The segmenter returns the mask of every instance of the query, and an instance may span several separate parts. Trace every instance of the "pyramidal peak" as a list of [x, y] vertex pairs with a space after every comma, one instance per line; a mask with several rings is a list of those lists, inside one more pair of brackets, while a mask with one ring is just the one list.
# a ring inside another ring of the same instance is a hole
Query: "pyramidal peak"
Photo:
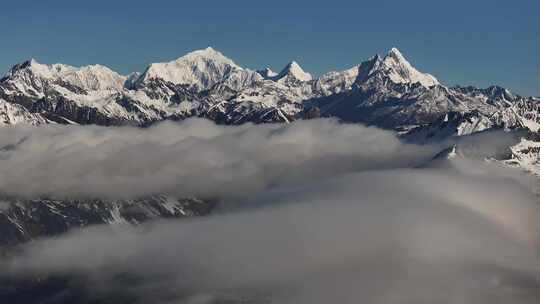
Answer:
[[13, 76], [20, 72], [21, 71], [29, 71], [34, 74], [49, 78], [51, 75], [51, 66], [39, 63], [36, 59], [32, 58], [30, 59], [25, 61], [21, 63], [14, 65], [10, 70], [7, 75], [8, 76]]
[[396, 83], [419, 83], [426, 87], [430, 87], [439, 84], [438, 80], [433, 76], [429, 74], [420, 72], [410, 64], [405, 57], [397, 48], [393, 47], [389, 51], [386, 55], [382, 60], [382, 66], [387, 70], [386, 72], [392, 81]]
[[399, 60], [403, 60], [406, 61], [406, 60], [400, 50], [395, 47], [393, 47], [388, 51], [387, 56], [387, 57], [391, 57], [395, 58]]
[[300, 81], [309, 81], [313, 79], [312, 75], [311, 74], [304, 71], [299, 64], [295, 61], [291, 61], [279, 74], [276, 78], [277, 80], [293, 78]]
[[393, 47], [387, 53], [382, 60], [385, 64], [392, 66], [400, 66], [403, 68], [410, 69], [414, 69], [407, 59], [405, 57], [397, 48]]

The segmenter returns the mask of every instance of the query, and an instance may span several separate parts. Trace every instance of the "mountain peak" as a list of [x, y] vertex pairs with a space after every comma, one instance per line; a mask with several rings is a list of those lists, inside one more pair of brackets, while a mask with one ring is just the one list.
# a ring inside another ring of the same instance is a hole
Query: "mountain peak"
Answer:
[[382, 64], [391, 80], [396, 83], [417, 83], [417, 82], [426, 87], [430, 87], [439, 84], [438, 80], [433, 76], [429, 74], [420, 72], [411, 65], [404, 56], [397, 48], [393, 47], [389, 51], [386, 56], [382, 60]]
[[34, 58], [30, 58], [18, 64], [16, 64], [16, 66], [23, 67], [29, 67], [33, 65], [38, 65], [42, 64], [40, 63]]
[[286, 65], [286, 66], [279, 74], [276, 78], [278, 81], [284, 79], [295, 79], [301, 81], [308, 81], [312, 80], [312, 76], [308, 73], [303, 70], [299, 64], [295, 61], [291, 61], [291, 62]]
[[295, 61], [293, 60], [286, 65], [286, 69], [291, 70], [300, 71], [304, 72], [300, 65]]
[[201, 61], [212, 62], [212, 61], [229, 65], [240, 69], [240, 67], [234, 63], [231, 59], [225, 56], [220, 52], [216, 50], [211, 47], [206, 47], [208, 48], [193, 51], [188, 53], [185, 55], [175, 60], [177, 62], [191, 63]]
[[397, 48], [393, 47], [387, 53], [382, 60], [386, 63], [393, 66], [400, 65], [405, 68], [412, 68], [412, 65], [407, 60], [404, 56]]
[[80, 67], [76, 67], [64, 64], [42, 64], [33, 58], [13, 66], [6, 76], [15, 82], [31, 84], [36, 79], [51, 81], [60, 81], [66, 83], [88, 90], [101, 90], [112, 89], [121, 90], [125, 81], [125, 77], [102, 65], [89, 65]]
[[194, 50], [190, 52], [183, 56], [196, 55], [212, 55], [221, 54], [213, 48], [209, 46], [209, 47], [202, 49]]
[[25, 62], [30, 66], [33, 65], [41, 64], [34, 58], [30, 58], [30, 59]]
[[31, 71], [33, 73], [42, 75], [44, 74], [48, 74], [49, 67], [46, 65], [39, 63], [36, 59], [32, 58], [17, 64], [12, 67], [8, 73], [8, 76], [12, 76], [16, 74], [20, 71], [27, 70]]
[[404, 60], [404, 56], [403, 55], [400, 51], [400, 50], [395, 47], [393, 47], [388, 51], [387, 56], [389, 56], [402, 59]]
[[210, 47], [193, 51], [173, 61], [160, 63], [154, 63], [150, 64], [144, 73], [134, 84], [136, 86], [142, 85], [150, 79], [158, 79], [178, 85], [186, 85], [191, 86], [198, 90], [204, 90], [209, 88], [218, 83], [222, 83], [237, 88], [262, 78], [258, 73], [242, 68], [218, 51]]
[[265, 68], [257, 71], [262, 77], [266, 79], [270, 79], [275, 77], [278, 76], [278, 73], [274, 72], [273, 70], [268, 67]]

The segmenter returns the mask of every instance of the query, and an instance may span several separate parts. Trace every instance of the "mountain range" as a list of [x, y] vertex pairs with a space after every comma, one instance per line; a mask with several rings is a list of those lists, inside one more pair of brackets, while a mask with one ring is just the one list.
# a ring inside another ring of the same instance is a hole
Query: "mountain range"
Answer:
[[[470, 86], [447, 87], [431, 75], [417, 70], [397, 48], [391, 48], [385, 56], [376, 55], [346, 70], [327, 72], [316, 79], [293, 60], [278, 73], [266, 68], [256, 71], [241, 67], [218, 51], [208, 48], [194, 51], [170, 62], [150, 64], [144, 72], [122, 75], [104, 66], [92, 65], [78, 68], [63, 64], [45, 65], [33, 59], [14, 65], [0, 81], [0, 125], [90, 124], [103, 125], [132, 125], [144, 127], [163, 120], [180, 120], [190, 117], [200, 117], [212, 120], [219, 124], [268, 123], [286, 123], [299, 119], [333, 117], [345, 122], [360, 123], [397, 131], [403, 138], [416, 143], [426, 143], [493, 129], [515, 130], [524, 129], [536, 134], [540, 126], [540, 98], [521, 96], [497, 85], [483, 89]], [[511, 153], [517, 163], [522, 163], [516, 153]], [[533, 167], [527, 166], [527, 171], [540, 172]]]
[[[483, 89], [470, 86], [447, 87], [430, 74], [417, 70], [398, 49], [392, 48], [383, 56], [376, 55], [344, 71], [334, 71], [315, 77], [303, 70], [299, 63], [292, 61], [277, 73], [267, 67], [256, 71], [244, 68], [214, 49], [207, 48], [191, 52], [171, 62], [150, 64], [142, 73], [122, 75], [102, 65], [75, 67], [63, 64], [42, 64], [33, 59], [14, 65], [0, 80], [0, 126], [23, 125], [41, 126], [51, 124], [91, 124], [107, 126], [126, 125], [145, 127], [164, 120], [180, 120], [192, 117], [207, 118], [219, 124], [236, 125], [246, 123], [289, 123], [295, 120], [331, 117], [347, 123], [359, 123], [395, 131], [402, 140], [418, 144], [441, 142], [481, 132], [501, 130], [515, 134], [517, 140], [493, 160], [540, 176], [540, 98], [519, 96], [498, 85]], [[139, 223], [158, 218], [176, 218], [208, 215], [216, 202], [189, 198], [172, 198], [162, 194], [133, 200], [108, 201], [99, 199], [71, 200], [48, 198], [25, 199], [0, 196], [0, 201], [9, 202], [9, 208], [0, 208], [0, 251], [40, 237], [62, 234], [74, 228], [96, 224]], [[26, 281], [4, 281], [0, 280], [6, 288], [0, 290], [0, 298], [39, 303], [44, 296], [56, 296], [55, 281], [51, 278]], [[434, 161], [463, 156], [459, 144], [452, 144], [433, 157]], [[59, 287], [63, 293], [65, 282], [60, 282]]]
[[538, 129], [538, 98], [518, 96], [503, 88], [494, 86], [484, 89], [469, 87], [445, 87], [434, 76], [416, 70], [395, 47], [384, 56], [377, 55], [344, 71], [329, 72], [317, 78], [306, 72], [293, 60], [278, 74], [268, 68], [254, 71], [241, 67], [213, 48], [194, 51], [171, 62], [150, 64], [143, 73], [121, 75], [104, 66], [94, 65], [77, 68], [62, 64], [44, 65], [33, 59], [16, 65], [0, 80], [0, 125], [25, 124], [38, 125], [50, 123], [145, 126], [165, 119], [178, 120], [193, 116], [207, 118], [221, 124], [287, 122], [312, 116], [336, 117], [344, 121], [361, 123], [404, 131], [435, 122], [449, 112], [473, 113], [474, 119], [482, 121], [475, 129], [496, 126], [508, 128], [523, 126]]
[[[45, 65], [33, 59], [14, 65], [0, 81], [0, 125], [94, 124], [99, 125], [131, 125], [143, 127], [165, 120], [180, 120], [191, 117], [207, 118], [219, 124], [268, 123], [287, 123], [300, 119], [331, 117], [350, 123], [360, 123], [396, 131], [403, 140], [420, 144], [438, 142], [453, 138], [496, 129], [519, 132], [518, 144], [507, 148], [507, 154], [498, 160], [540, 176], [538, 130], [540, 126], [540, 99], [520, 96], [498, 86], [482, 89], [470, 86], [447, 87], [434, 77], [414, 68], [397, 48], [391, 48], [385, 56], [376, 55], [346, 70], [329, 72], [315, 78], [293, 60], [278, 73], [266, 68], [256, 71], [241, 67], [218, 51], [210, 48], [194, 51], [170, 62], [150, 64], [144, 72], [122, 75], [104, 66], [94, 65], [77, 68], [63, 64]], [[193, 213], [193, 209], [182, 207], [183, 213], [171, 211], [170, 199], [147, 198], [132, 202], [115, 202], [116, 209], [106, 208], [95, 215], [76, 207], [92, 205], [49, 200], [44, 205], [41, 217], [56, 221], [56, 215], [61, 214], [60, 218], [75, 217], [75, 222], [92, 218], [97, 222], [109, 222], [115, 219], [130, 222], [156, 216], [180, 216]], [[0, 228], [11, 222], [14, 233], [0, 243], [14, 243], [49, 232], [35, 227], [34, 217], [23, 210], [34, 210], [29, 208], [0, 211]], [[135, 204], [144, 216], [135, 217], [117, 211]], [[449, 150], [454, 156], [458, 147], [453, 147]], [[18, 205], [32, 206], [32, 200]], [[203, 202], [199, 205], [210, 207], [209, 203]]]

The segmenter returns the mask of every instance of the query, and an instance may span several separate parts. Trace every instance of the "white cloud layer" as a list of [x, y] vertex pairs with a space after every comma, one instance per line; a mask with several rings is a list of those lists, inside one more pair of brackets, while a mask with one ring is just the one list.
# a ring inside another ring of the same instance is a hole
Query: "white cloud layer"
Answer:
[[[19, 254], [0, 263], [3, 273], [11, 276], [50, 275], [82, 277], [91, 293], [126, 293], [141, 303], [214, 303], [221, 301], [267, 303], [536, 303], [540, 297], [540, 209], [537, 197], [530, 190], [531, 180], [515, 171], [473, 160], [428, 162], [440, 147], [404, 145], [390, 132], [354, 125], [341, 125], [329, 120], [308, 121], [285, 125], [222, 127], [200, 120], [190, 120], [180, 124], [167, 123], [145, 130], [130, 128], [68, 127], [0, 130], [0, 166], [11, 170], [0, 172], [0, 191], [16, 195], [55, 195], [129, 197], [157, 193], [220, 197], [237, 203], [212, 216], [184, 221], [163, 221], [139, 227], [91, 227], [56, 238], [37, 241], [22, 247]], [[484, 158], [490, 149], [501, 149], [509, 138], [487, 134], [464, 142], [466, 153]]]
[[[217, 298], [230, 297], [237, 300], [245, 297], [279, 303], [356, 303], [491, 303], [499, 301], [506, 303], [533, 303], [540, 295], [540, 260], [538, 253], [540, 242], [540, 211], [534, 196], [530, 195], [518, 184], [495, 178], [443, 173], [437, 170], [401, 170], [355, 173], [280, 192], [261, 193], [252, 202], [271, 201], [263, 207], [184, 222], [164, 222], [140, 229], [97, 227], [74, 233], [58, 239], [41, 241], [28, 246], [23, 254], [5, 268], [17, 273], [82, 274], [102, 284], [88, 283], [93, 288], [100, 286], [105, 292], [122, 288], [138, 297], [141, 302], [174, 300], [180, 303], [198, 300], [210, 303]], [[116, 274], [128, 274], [141, 278], [140, 283], [128, 287], [113, 280]]]
[[334, 175], [339, 173], [382, 168], [391, 168], [411, 166], [432, 156], [434, 150], [403, 144], [390, 132], [358, 125], [343, 125], [331, 120], [302, 121], [289, 125], [249, 125], [234, 127], [218, 126], [206, 120], [191, 119], [181, 123], [163, 123], [148, 129], [126, 127], [122, 128], [101, 127], [53, 126], [34, 128], [0, 128], [0, 193], [29, 196], [47, 195], [64, 196], [79, 196], [122, 198], [160, 193], [187, 196], [237, 196], [270, 188]]

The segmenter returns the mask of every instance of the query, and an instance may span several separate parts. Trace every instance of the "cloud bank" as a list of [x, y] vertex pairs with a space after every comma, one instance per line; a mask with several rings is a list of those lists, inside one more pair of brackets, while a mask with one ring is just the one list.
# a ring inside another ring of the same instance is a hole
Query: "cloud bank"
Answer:
[[[226, 299], [234, 301], [249, 299], [255, 303], [359, 303], [491, 303], [499, 301], [507, 303], [534, 303], [540, 295], [540, 224], [537, 220], [540, 213], [535, 197], [529, 194], [517, 183], [509, 183], [504, 179], [482, 178], [430, 170], [402, 170], [354, 173], [279, 192], [260, 193], [253, 202], [272, 201], [262, 207], [183, 222], [161, 222], [150, 227], [136, 228], [95, 227], [52, 240], [46, 240], [29, 245], [21, 255], [4, 267], [14, 274], [82, 275], [90, 281], [87, 285], [106, 293], [120, 290], [135, 297], [142, 303], [150, 301], [157, 303], [210, 303]], [[122, 284], [116, 279], [119, 274], [135, 276], [138, 283]]]
[[51, 126], [36, 128], [0, 128], [0, 193], [19, 196], [58, 196], [127, 198], [155, 194], [171, 194], [183, 196], [216, 197], [243, 195], [274, 187], [332, 176], [341, 173], [373, 169], [405, 167], [412, 166], [432, 156], [435, 150], [403, 144], [390, 132], [358, 125], [344, 125], [332, 120], [303, 121], [288, 125], [249, 125], [234, 127], [218, 126], [206, 120], [191, 119], [181, 123], [163, 123], [149, 129], [129, 128], [62, 126]]
[[137, 227], [96, 226], [78, 230], [57, 238], [38, 240], [21, 247], [16, 255], [0, 260], [3, 277], [18, 278], [51, 276], [74, 278], [90, 296], [122, 296], [135, 303], [376, 303], [537, 303], [540, 293], [540, 209], [537, 196], [531, 192], [531, 179], [515, 171], [479, 160], [505, 147], [514, 139], [492, 133], [465, 139], [463, 151], [473, 159], [430, 160], [444, 146], [419, 146], [403, 144], [392, 132], [323, 120], [304, 121], [286, 125], [273, 125], [226, 127], [196, 119], [178, 123], [165, 123], [148, 129], [84, 127], [13, 128], [0, 130], [0, 166], [8, 169], [0, 171], [0, 192], [24, 196], [40, 195], [127, 198], [157, 193], [225, 198], [227, 202], [236, 202], [209, 217], [177, 221], [161, 221]]

